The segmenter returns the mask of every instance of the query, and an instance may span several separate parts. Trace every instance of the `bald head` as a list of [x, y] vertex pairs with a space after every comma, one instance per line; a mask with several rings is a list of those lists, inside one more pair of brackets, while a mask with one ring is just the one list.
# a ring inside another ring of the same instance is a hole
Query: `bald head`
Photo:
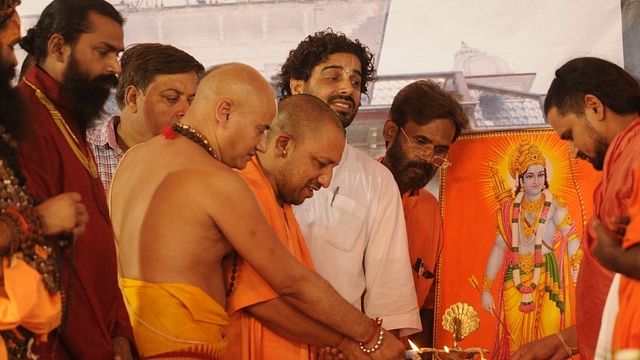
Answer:
[[289, 134], [298, 141], [304, 141], [308, 136], [312, 136], [312, 139], [320, 136], [325, 131], [332, 131], [337, 130], [344, 137], [346, 133], [338, 116], [324, 101], [312, 95], [304, 94], [298, 94], [283, 99], [279, 104], [278, 114], [272, 124], [272, 131], [269, 132], [269, 141], [279, 133], [285, 133]]
[[234, 168], [242, 169], [246, 166], [246, 162], [257, 152], [264, 152], [266, 148], [266, 140], [264, 133], [270, 126], [277, 112], [277, 106], [275, 92], [263, 76], [250, 66], [238, 63], [231, 63], [217, 66], [208, 71], [201, 81], [192, 104], [181, 122], [197, 128], [213, 145], [222, 162]]
[[239, 63], [230, 63], [215, 66], [206, 72], [200, 83], [197, 93], [192, 104], [194, 107], [198, 106], [212, 107], [212, 99], [215, 102], [220, 99], [231, 99], [236, 106], [262, 106], [266, 109], [273, 110], [274, 116], [276, 111], [275, 102], [275, 92], [263, 76], [255, 69], [247, 65]]
[[258, 154], [262, 168], [267, 177], [270, 181], [277, 199], [281, 203], [300, 204], [306, 199], [313, 196], [313, 192], [330, 185], [333, 168], [340, 162], [345, 143], [345, 131], [337, 114], [323, 101], [312, 95], [301, 94], [288, 97], [280, 102], [278, 114], [268, 133], [266, 154]]

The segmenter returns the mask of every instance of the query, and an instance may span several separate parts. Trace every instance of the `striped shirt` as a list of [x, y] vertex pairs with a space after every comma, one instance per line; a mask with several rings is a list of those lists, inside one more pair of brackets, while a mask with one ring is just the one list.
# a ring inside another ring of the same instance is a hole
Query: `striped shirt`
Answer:
[[120, 121], [120, 116], [114, 115], [109, 120], [87, 130], [87, 138], [95, 157], [101, 179], [103, 183], [106, 192], [108, 191], [110, 183], [115, 173], [117, 166], [124, 155], [123, 151], [117, 144], [115, 128]]

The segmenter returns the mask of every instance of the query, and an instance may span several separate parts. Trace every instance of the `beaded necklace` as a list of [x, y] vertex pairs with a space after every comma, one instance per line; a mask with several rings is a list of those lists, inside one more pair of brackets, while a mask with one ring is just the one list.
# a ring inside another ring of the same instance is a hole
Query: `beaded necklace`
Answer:
[[524, 194], [523, 192], [518, 193], [514, 202], [511, 221], [512, 249], [512, 256], [511, 260], [513, 280], [516, 288], [522, 295], [521, 305], [519, 307], [520, 311], [527, 313], [532, 312], [535, 308], [535, 304], [533, 301], [532, 293], [537, 286], [541, 275], [541, 269], [544, 265], [544, 260], [542, 254], [542, 239], [547, 218], [550, 212], [551, 201], [545, 199], [552, 199], [552, 194], [548, 189], [544, 189], [540, 197], [544, 199], [544, 204], [541, 210], [535, 231], [534, 254], [534, 272], [532, 281], [530, 285], [525, 286], [521, 283], [520, 272], [520, 256], [519, 252], [520, 234], [518, 223], [520, 219], [521, 204]]
[[[17, 165], [16, 157], [18, 149], [17, 143], [6, 131], [4, 127], [0, 125], [0, 221], [4, 226], [9, 242], [9, 251], [3, 255], [11, 260], [19, 257], [42, 275], [46, 289], [51, 295], [60, 291], [63, 305], [62, 312], [62, 328], [66, 326], [68, 303], [68, 297], [63, 290], [61, 275], [63, 252], [71, 246], [72, 240], [58, 240], [57, 246], [58, 254], [52, 253], [52, 248], [50, 242], [44, 235], [44, 224], [41, 216], [34, 206], [34, 201], [23, 184], [24, 177]], [[26, 358], [29, 343], [34, 339], [34, 334], [19, 325], [16, 329], [2, 330], [0, 334], [5, 341], [10, 359], [22, 359]], [[4, 281], [0, 276], [0, 282]]]
[[171, 128], [176, 132], [177, 132], [191, 140], [206, 150], [214, 159], [218, 160], [218, 158], [208, 141], [201, 133], [194, 128], [188, 125], [179, 123], [172, 123]]
[[239, 255], [238, 254], [234, 249], [233, 253], [232, 270], [232, 274], [230, 277], [230, 282], [226, 291], [225, 295], [227, 298], [230, 297], [234, 287], [234, 283], [236, 279], [236, 277], [238, 262]]
[[[217, 156], [210, 145], [209, 141], [198, 131], [194, 128], [188, 125], [179, 123], [172, 123], [170, 127], [166, 127], [161, 130], [161, 132], [166, 139], [173, 139], [176, 132], [184, 136], [197, 144], [206, 150], [208, 154], [218, 161]], [[230, 282], [225, 293], [226, 298], [230, 297], [234, 287], [236, 278], [239, 254], [234, 249], [233, 253], [232, 268], [232, 273], [230, 277]]]

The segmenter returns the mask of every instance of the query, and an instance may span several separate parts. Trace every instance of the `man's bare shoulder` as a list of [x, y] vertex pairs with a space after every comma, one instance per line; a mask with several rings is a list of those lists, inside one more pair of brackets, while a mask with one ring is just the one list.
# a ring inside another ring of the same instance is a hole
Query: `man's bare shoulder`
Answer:
[[185, 193], [193, 190], [206, 194], [219, 194], [221, 189], [231, 192], [240, 191], [248, 191], [248, 188], [242, 179], [227, 165], [213, 158], [201, 148], [188, 143], [175, 141], [167, 141], [159, 136], [147, 142], [129, 149], [120, 163], [114, 183], [119, 182], [120, 186], [129, 187], [144, 183], [146, 187], [161, 187], [165, 190], [169, 187], [179, 187]]

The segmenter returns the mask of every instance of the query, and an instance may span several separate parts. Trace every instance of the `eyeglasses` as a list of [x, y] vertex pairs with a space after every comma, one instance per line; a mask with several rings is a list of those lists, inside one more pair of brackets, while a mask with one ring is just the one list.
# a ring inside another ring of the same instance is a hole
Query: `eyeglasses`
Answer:
[[451, 166], [452, 162], [448, 158], [448, 153], [445, 153], [445, 157], [438, 156], [434, 155], [432, 151], [420, 145], [414, 143], [411, 139], [406, 133], [402, 127], [399, 127], [402, 132], [411, 146], [416, 150], [424, 152], [427, 156], [420, 156], [431, 162], [431, 163], [436, 166], [444, 169]]

